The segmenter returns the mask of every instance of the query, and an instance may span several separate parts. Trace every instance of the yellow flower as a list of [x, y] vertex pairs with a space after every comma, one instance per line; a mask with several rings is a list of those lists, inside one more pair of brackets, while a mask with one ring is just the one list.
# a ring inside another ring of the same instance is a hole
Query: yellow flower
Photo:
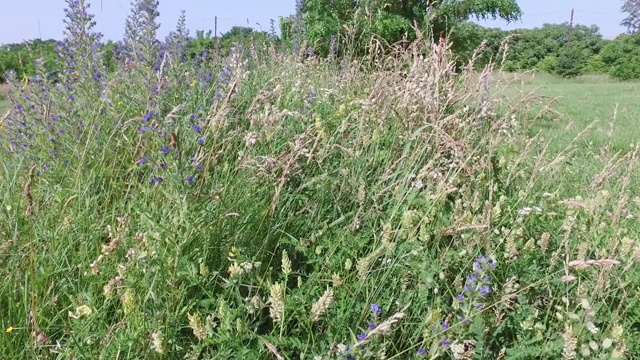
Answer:
[[11, 327], [9, 327], [6, 329], [6, 333], [12, 333], [13, 331], [13, 327], [9, 326]]
[[197, 80], [194, 79], [191, 83], [190, 85], [191, 87], [195, 87], [197, 83]]

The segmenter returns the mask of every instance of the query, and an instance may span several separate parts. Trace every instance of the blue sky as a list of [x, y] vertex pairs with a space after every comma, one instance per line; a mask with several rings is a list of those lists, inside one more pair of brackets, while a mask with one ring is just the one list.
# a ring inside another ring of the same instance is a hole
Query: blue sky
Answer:
[[[258, 22], [263, 30], [268, 30], [270, 18], [277, 20], [279, 16], [293, 13], [296, 0], [160, 0], [160, 20], [161, 26], [159, 34], [162, 38], [174, 28], [181, 10], [186, 10], [187, 24], [193, 35], [197, 29], [213, 29], [214, 17], [218, 16], [218, 31], [223, 32], [235, 25], [258, 27]], [[502, 21], [481, 22], [482, 25], [514, 29], [540, 26], [544, 23], [560, 23], [569, 20], [571, 8], [575, 8], [575, 23], [587, 25], [598, 24], [604, 37], [612, 37], [626, 30], [618, 25], [624, 16], [619, 11], [623, 0], [520, 0], [519, 3], [524, 12], [523, 20], [509, 25]], [[0, 44], [20, 42], [36, 38], [49, 39], [62, 39], [64, 27], [63, 20], [66, 4], [65, 0], [2, 0], [2, 19], [0, 23]], [[107, 39], [121, 39], [124, 31], [124, 23], [130, 8], [130, 0], [89, 0], [97, 25], [96, 29], [104, 34]]]

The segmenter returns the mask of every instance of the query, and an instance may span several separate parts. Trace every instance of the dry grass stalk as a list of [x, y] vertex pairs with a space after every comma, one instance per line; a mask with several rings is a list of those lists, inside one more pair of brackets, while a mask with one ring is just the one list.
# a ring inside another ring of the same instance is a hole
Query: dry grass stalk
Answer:
[[405, 316], [405, 313], [401, 311], [396, 313], [389, 318], [380, 324], [368, 333], [366, 335], [363, 339], [354, 344], [353, 348], [359, 347], [367, 343], [369, 339], [377, 335], [383, 334], [387, 332], [388, 330]]
[[621, 263], [614, 259], [601, 259], [599, 260], [576, 260], [572, 261], [567, 264], [570, 268], [579, 269], [583, 269], [592, 266], [598, 266], [602, 267], [619, 265]]
[[263, 340], [263, 343], [269, 352], [274, 355], [277, 360], [285, 360], [285, 358], [281, 355], [279, 353], [274, 345], [265, 340]]
[[25, 212], [26, 216], [32, 216], [33, 214], [33, 198], [31, 192], [31, 184], [33, 179], [34, 173], [36, 167], [34, 164], [29, 170], [29, 172], [27, 176], [27, 180], [24, 186], [23, 190], [23, 194], [27, 199], [27, 206]]
[[484, 230], [488, 229], [489, 226], [485, 224], [478, 224], [476, 225], [469, 225], [449, 228], [442, 232], [443, 237], [444, 236], [450, 236], [457, 235], [470, 231]]

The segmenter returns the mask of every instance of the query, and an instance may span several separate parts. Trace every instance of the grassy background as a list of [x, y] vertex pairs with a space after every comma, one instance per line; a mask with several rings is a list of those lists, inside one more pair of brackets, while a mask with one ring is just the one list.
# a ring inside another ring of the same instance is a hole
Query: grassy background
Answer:
[[553, 148], [558, 149], [566, 147], [582, 130], [593, 124], [593, 128], [585, 133], [578, 145], [580, 150], [591, 151], [598, 150], [607, 145], [612, 152], [629, 151], [629, 145], [637, 141], [640, 136], [640, 127], [637, 123], [640, 119], [640, 104], [637, 100], [637, 95], [640, 90], [640, 82], [630, 82], [626, 83], [614, 82], [605, 76], [586, 76], [573, 79], [562, 79], [543, 74], [538, 74], [533, 77], [525, 77], [518, 88], [522, 92], [536, 91], [540, 95], [557, 99], [553, 107], [561, 115], [538, 122], [531, 129], [532, 133], [541, 131], [543, 137], [551, 141]]
[[[505, 92], [501, 94], [506, 101], [511, 102], [527, 97], [535, 98], [527, 108], [529, 115], [527, 136], [537, 138], [537, 147], [544, 148], [545, 156], [552, 159], [559, 155], [566, 158], [555, 180], [560, 193], [568, 196], [577, 189], [589, 187], [595, 177], [619, 154], [626, 154], [634, 150], [635, 143], [640, 136], [640, 128], [636, 125], [640, 115], [640, 107], [636, 95], [640, 89], [640, 82], [617, 82], [606, 76], [598, 75], [582, 76], [572, 79], [563, 79], [543, 73], [503, 74], [497, 76], [498, 81], [509, 81], [510, 85], [505, 88]], [[640, 195], [640, 192], [634, 191], [634, 195]], [[635, 173], [634, 179], [638, 179]]]

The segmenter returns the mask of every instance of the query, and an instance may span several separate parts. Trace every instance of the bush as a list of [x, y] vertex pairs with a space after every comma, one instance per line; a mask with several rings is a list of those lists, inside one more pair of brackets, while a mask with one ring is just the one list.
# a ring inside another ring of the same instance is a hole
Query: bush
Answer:
[[636, 33], [632, 35], [624, 34], [614, 40], [607, 43], [602, 50], [601, 54], [603, 62], [609, 70], [610, 75], [620, 80], [625, 80], [640, 79], [640, 47], [640, 33]]
[[574, 47], [568, 47], [563, 50], [558, 58], [556, 66], [556, 74], [566, 78], [570, 78], [575, 77], [581, 75], [583, 70], [587, 63], [587, 58], [584, 50]]
[[555, 74], [558, 64], [558, 59], [557, 57], [552, 55], [553, 56], [548, 56], [543, 59], [535, 65], [535, 70], [542, 71], [551, 74]]

